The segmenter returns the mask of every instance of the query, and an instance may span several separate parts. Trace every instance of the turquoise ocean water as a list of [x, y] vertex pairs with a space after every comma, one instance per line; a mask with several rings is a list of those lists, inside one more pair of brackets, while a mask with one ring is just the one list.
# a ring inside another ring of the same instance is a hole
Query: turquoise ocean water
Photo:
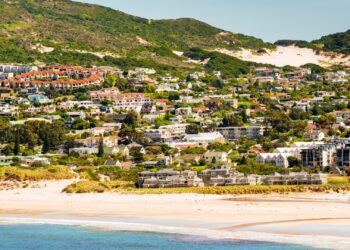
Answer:
[[234, 241], [224, 241], [210, 240], [189, 236], [167, 234], [151, 233], [99, 231], [88, 228], [70, 226], [54, 225], [0, 225], [0, 250], [14, 250], [23, 249], [38, 250], [42, 249], [47, 250], [66, 250], [70, 249], [79, 250], [95, 250], [99, 249], [104, 250], [152, 250], [156, 249], [167, 250], [205, 250], [209, 249], [216, 250], [242, 249], [253, 250], [304, 250], [313, 248], [297, 245], [290, 245], [260, 242]]

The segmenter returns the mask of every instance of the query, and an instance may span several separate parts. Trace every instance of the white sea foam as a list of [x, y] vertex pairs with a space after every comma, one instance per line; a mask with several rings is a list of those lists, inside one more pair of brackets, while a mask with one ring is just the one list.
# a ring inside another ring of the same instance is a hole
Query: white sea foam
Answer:
[[215, 240], [234, 240], [261, 241], [288, 244], [297, 244], [319, 248], [336, 249], [350, 249], [350, 238], [343, 237], [308, 235], [296, 235], [278, 234], [257, 232], [245, 231], [237, 231], [233, 232], [220, 230], [198, 228], [165, 226], [141, 223], [132, 223], [112, 221], [88, 220], [61, 219], [43, 218], [15, 217], [0, 217], [0, 224], [42, 224], [59, 225], [78, 226], [100, 228], [100, 229], [120, 231], [139, 231], [187, 235], [203, 237]]

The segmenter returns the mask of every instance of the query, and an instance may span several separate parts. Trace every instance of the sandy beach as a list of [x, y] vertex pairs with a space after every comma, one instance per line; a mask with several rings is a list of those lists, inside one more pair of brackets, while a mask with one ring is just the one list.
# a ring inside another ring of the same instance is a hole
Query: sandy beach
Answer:
[[69, 194], [61, 193], [62, 189], [73, 181], [58, 181], [41, 183], [34, 188], [19, 189], [0, 191], [0, 223], [41, 223], [91, 226], [106, 229], [116, 230], [147, 231], [187, 234], [216, 238], [246, 240], [257, 240], [300, 244], [322, 248], [341, 249], [350, 249], [350, 193], [329, 193], [319, 194], [309, 193], [305, 194], [232, 196], [184, 194], [168, 195], [123, 195], [115, 193], [91, 194]]

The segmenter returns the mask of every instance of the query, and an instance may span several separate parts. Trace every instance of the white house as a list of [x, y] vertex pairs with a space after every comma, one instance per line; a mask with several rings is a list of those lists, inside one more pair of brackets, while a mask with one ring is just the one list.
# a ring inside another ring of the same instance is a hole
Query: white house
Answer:
[[288, 163], [288, 157], [294, 156], [293, 154], [289, 153], [259, 153], [256, 158], [256, 162], [259, 164], [271, 164], [278, 167], [283, 168], [288, 168], [289, 164]]
[[274, 153], [286, 154], [285, 153], [291, 154], [296, 157], [299, 158], [300, 158], [300, 154], [301, 150], [300, 148], [292, 147], [278, 147], [280, 148], [276, 148], [273, 152]]
[[227, 156], [227, 152], [221, 152], [209, 151], [204, 154], [204, 159], [209, 163], [227, 163], [229, 161]]
[[98, 148], [86, 147], [76, 147], [78, 148], [73, 148], [69, 149], [69, 153], [74, 152], [78, 153], [80, 155], [97, 154], [98, 152]]
[[325, 137], [325, 134], [321, 131], [309, 131], [304, 134], [304, 138], [310, 139], [318, 141], [322, 141]]

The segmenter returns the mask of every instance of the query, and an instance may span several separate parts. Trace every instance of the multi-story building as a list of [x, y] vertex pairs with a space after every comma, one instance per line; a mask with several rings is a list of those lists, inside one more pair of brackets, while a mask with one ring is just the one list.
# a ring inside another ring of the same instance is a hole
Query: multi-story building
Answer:
[[145, 113], [150, 112], [153, 106], [153, 103], [149, 97], [147, 97], [140, 93], [123, 93], [125, 94], [121, 94], [113, 95], [114, 106], [113, 107], [117, 110], [133, 110], [139, 113]]
[[322, 167], [323, 169], [327, 167], [331, 167], [335, 166], [336, 162], [335, 158], [336, 158], [337, 143], [327, 143], [323, 144], [315, 145], [311, 147], [307, 148], [303, 148], [301, 151], [301, 155], [302, 165], [306, 167]]
[[9, 104], [4, 102], [0, 102], [0, 116], [6, 116], [11, 117], [16, 116], [18, 115], [18, 111], [20, 109], [16, 106], [13, 106]]
[[85, 108], [87, 109], [95, 107], [94, 103], [92, 101], [86, 100], [82, 100], [84, 101], [71, 101], [61, 102], [57, 104], [58, 108], [65, 109], [72, 109], [76, 107], [79, 108]]
[[7, 73], [13, 73], [18, 74], [25, 73], [33, 71], [37, 71], [39, 67], [35, 66], [17, 65], [0, 65], [0, 72]]
[[295, 157], [300, 158], [300, 153], [301, 149], [294, 147], [278, 147], [280, 148], [276, 148], [273, 152], [274, 153], [280, 153], [284, 154], [287, 153], [291, 154]]
[[340, 169], [350, 168], [350, 140], [346, 140], [348, 141], [344, 141], [340, 144], [342, 145], [338, 147], [336, 153], [336, 166]]
[[289, 153], [259, 153], [256, 158], [256, 162], [259, 164], [271, 164], [278, 167], [283, 168], [288, 168], [289, 164], [288, 163], [288, 157], [290, 157], [294, 156], [293, 154]]
[[268, 127], [263, 126], [259, 125], [251, 125], [253, 126], [243, 127], [218, 127], [217, 130], [219, 132], [225, 137], [225, 139], [231, 140], [235, 140], [240, 138], [242, 137], [246, 137], [251, 140], [257, 138], [257, 137], [266, 135], [268, 131]]
[[113, 87], [111, 88], [105, 88], [100, 90], [90, 91], [89, 92], [90, 97], [93, 102], [110, 101], [116, 101], [118, 97], [119, 91], [117, 88]]
[[206, 169], [201, 172], [199, 176], [200, 177], [202, 178], [206, 186], [218, 186], [239, 185], [251, 185], [260, 184], [260, 178], [255, 178], [255, 176], [251, 176], [249, 177], [242, 174], [237, 171], [236, 170], [226, 166], [218, 166], [212, 169]]
[[154, 129], [146, 130], [144, 134], [151, 139], [156, 142], [171, 142], [176, 140], [180, 140], [184, 138], [186, 134], [186, 128], [189, 124], [171, 124], [173, 125], [168, 125], [159, 127], [158, 129]]
[[84, 68], [80, 67], [64, 66], [46, 66], [42, 67], [42, 71], [31, 71], [18, 74], [12, 77], [9, 77], [5, 80], [0, 80], [0, 84], [2, 87], [17, 88], [54, 88], [58, 89], [75, 88], [94, 85], [99, 84], [104, 81], [105, 72], [100, 70]]
[[312, 185], [327, 184], [327, 174], [318, 173], [314, 174], [310, 174], [305, 172], [299, 172], [297, 173], [293, 172], [289, 172], [291, 173], [284, 174], [282, 175], [277, 173], [263, 177], [263, 183], [266, 185]]
[[147, 171], [141, 172], [138, 177], [137, 186], [141, 188], [153, 188], [176, 187], [185, 187], [204, 186], [203, 181], [197, 177], [197, 172], [188, 170], [182, 171], [176, 171], [172, 169], [162, 169], [157, 172], [153, 172]]
[[176, 187], [211, 186], [249, 185], [304, 185], [327, 184], [327, 174], [318, 173], [314, 174], [310, 174], [305, 172], [291, 173], [285, 174], [283, 175], [276, 173], [269, 175], [245, 175], [227, 166], [220, 166], [210, 169], [206, 169], [201, 172], [198, 177], [195, 171], [186, 170], [181, 172], [170, 169], [163, 169], [156, 172], [145, 171], [140, 173], [137, 182], [137, 187], [142, 188]]

